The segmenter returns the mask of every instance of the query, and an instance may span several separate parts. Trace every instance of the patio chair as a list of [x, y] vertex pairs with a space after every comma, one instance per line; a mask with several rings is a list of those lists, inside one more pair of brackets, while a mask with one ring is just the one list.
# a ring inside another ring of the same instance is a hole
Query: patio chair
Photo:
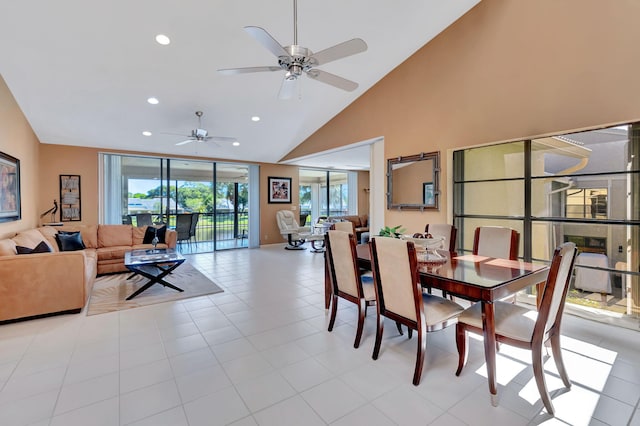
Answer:
[[197, 244], [197, 240], [196, 229], [199, 218], [200, 213], [193, 213], [189, 216], [191, 216], [190, 228], [189, 233], [189, 240], [190, 242], [192, 237]]
[[445, 298], [423, 293], [418, 274], [418, 267], [415, 249], [413, 242], [392, 238], [378, 237], [372, 239], [369, 244], [371, 261], [376, 292], [377, 308], [377, 326], [376, 339], [372, 357], [375, 361], [380, 353], [383, 331], [383, 317], [395, 321], [400, 331], [400, 324], [406, 325], [409, 329], [409, 338], [412, 330], [416, 330], [418, 338], [416, 359], [413, 380], [413, 384], [417, 386], [420, 382], [426, 349], [426, 338], [427, 332], [436, 331], [456, 323], [457, 317], [463, 310], [462, 306]]
[[358, 309], [358, 318], [357, 329], [353, 348], [358, 348], [361, 340], [367, 307], [375, 304], [375, 291], [372, 283], [363, 284], [356, 260], [356, 244], [355, 235], [351, 232], [331, 230], [325, 234], [325, 243], [327, 260], [332, 286], [332, 299], [331, 314], [328, 331], [332, 331], [334, 326], [338, 307], [338, 300], [341, 298], [357, 305]]
[[152, 219], [152, 215], [148, 213], [143, 213], [145, 214], [136, 214], [136, 225], [137, 227], [148, 226], [152, 226], [153, 224]]
[[176, 227], [175, 229], [177, 233], [177, 241], [180, 245], [184, 241], [189, 241], [191, 237], [190, 233], [192, 220], [191, 218], [192, 214], [176, 214]]
[[[548, 341], [551, 346], [554, 360], [560, 377], [567, 388], [571, 386], [562, 358], [560, 340], [560, 329], [565, 300], [571, 278], [577, 252], [575, 244], [568, 242], [555, 249], [547, 279], [542, 292], [542, 296], [538, 311], [501, 301], [494, 302], [496, 341], [532, 351], [532, 361], [535, 380], [543, 403], [549, 414], [553, 415], [554, 409], [545, 383], [543, 360], [543, 348]], [[459, 376], [464, 366], [467, 355], [467, 331], [482, 335], [483, 331], [481, 303], [477, 303], [466, 309], [459, 317], [456, 329], [456, 341], [459, 357], [456, 375]]]

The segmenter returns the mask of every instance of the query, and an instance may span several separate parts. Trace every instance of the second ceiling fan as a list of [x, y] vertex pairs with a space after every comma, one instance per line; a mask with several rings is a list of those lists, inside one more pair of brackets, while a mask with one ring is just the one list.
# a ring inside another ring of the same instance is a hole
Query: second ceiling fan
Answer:
[[314, 67], [368, 50], [367, 45], [361, 38], [355, 38], [328, 48], [314, 54], [310, 49], [298, 45], [297, 34], [297, 0], [293, 0], [294, 30], [294, 45], [283, 46], [270, 35], [265, 29], [255, 26], [243, 27], [247, 32], [277, 57], [278, 66], [265, 66], [223, 69], [217, 70], [223, 74], [236, 74], [260, 72], [286, 71], [278, 97], [282, 99], [291, 99], [297, 92], [297, 80], [304, 73], [311, 78], [346, 91], [352, 91], [359, 87], [357, 83], [331, 73], [317, 69]]

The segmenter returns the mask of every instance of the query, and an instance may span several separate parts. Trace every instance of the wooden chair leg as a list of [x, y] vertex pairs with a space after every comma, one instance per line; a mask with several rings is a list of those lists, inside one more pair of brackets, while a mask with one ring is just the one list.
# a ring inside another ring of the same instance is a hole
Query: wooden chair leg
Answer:
[[571, 383], [564, 365], [562, 355], [561, 353], [560, 336], [559, 334], [553, 334], [550, 339], [551, 344], [552, 352], [556, 366], [560, 376], [561, 377], [566, 388], [571, 388]]
[[361, 299], [358, 306], [358, 320], [357, 331], [354, 343], [354, 348], [358, 348], [360, 343], [363, 331], [364, 322], [366, 310], [366, 302]]
[[338, 297], [336, 295], [332, 295], [331, 312], [330, 322], [328, 327], [328, 331], [331, 332], [334, 326], [337, 310]]
[[419, 385], [423, 367], [426, 350], [426, 330], [422, 329], [417, 331], [418, 341], [417, 348], [416, 363], [414, 372], [413, 383], [416, 387]]
[[412, 338], [413, 330], [414, 329], [408, 328], [408, 339], [410, 340]]
[[384, 323], [382, 318], [380, 314], [378, 312], [377, 319], [376, 339], [375, 341], [373, 353], [372, 357], [375, 361], [378, 358], [381, 345], [382, 335], [383, 335]]
[[542, 345], [532, 347], [532, 354], [533, 358], [532, 362], [533, 366], [534, 376], [542, 401], [549, 414], [552, 415], [554, 414], [554, 410], [547, 388], [544, 374], [543, 359], [542, 349]]
[[467, 356], [467, 334], [463, 325], [459, 323], [456, 326], [456, 344], [459, 356], [458, 365], [455, 375], [459, 376], [464, 366]]
[[402, 332], [401, 324], [400, 322], [396, 322], [397, 329], [400, 335], [403, 335], [403, 330]]

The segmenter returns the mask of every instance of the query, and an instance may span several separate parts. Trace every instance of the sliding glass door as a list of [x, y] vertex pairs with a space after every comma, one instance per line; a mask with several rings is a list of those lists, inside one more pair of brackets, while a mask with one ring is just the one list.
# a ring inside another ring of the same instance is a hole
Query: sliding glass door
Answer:
[[102, 187], [101, 223], [129, 223], [137, 226], [150, 223], [163, 224], [175, 229], [180, 215], [182, 224], [188, 217], [193, 225], [188, 234], [180, 227], [178, 248], [184, 253], [206, 252], [223, 249], [246, 247], [250, 246], [249, 207], [249, 172], [257, 174], [258, 170], [247, 165], [230, 163], [216, 163], [208, 161], [143, 157], [112, 154], [102, 154]]
[[357, 172], [335, 171], [308, 169], [300, 169], [299, 174], [300, 208], [300, 222], [315, 223], [320, 218], [353, 214], [357, 214]]

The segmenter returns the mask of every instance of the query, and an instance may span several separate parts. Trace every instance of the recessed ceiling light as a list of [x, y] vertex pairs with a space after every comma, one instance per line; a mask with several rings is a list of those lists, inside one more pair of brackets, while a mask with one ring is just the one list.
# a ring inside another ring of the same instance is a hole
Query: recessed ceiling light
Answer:
[[170, 41], [169, 37], [163, 34], [157, 34], [155, 38], [156, 42], [162, 45], [166, 45], [170, 44], [171, 41]]
[[150, 104], [155, 105], [159, 103], [159, 101], [158, 99], [154, 97], [151, 97], [147, 99], [147, 102]]
[[144, 131], [141, 133], [145, 136], [151, 136], [152, 134], [152, 132], [148, 131]]
[[237, 141], [235, 141], [231, 144], [234, 146], [238, 146], [241, 144]]
[[252, 116], [251, 119], [252, 121], [256, 122], [260, 121], [260, 117], [258, 116]]

